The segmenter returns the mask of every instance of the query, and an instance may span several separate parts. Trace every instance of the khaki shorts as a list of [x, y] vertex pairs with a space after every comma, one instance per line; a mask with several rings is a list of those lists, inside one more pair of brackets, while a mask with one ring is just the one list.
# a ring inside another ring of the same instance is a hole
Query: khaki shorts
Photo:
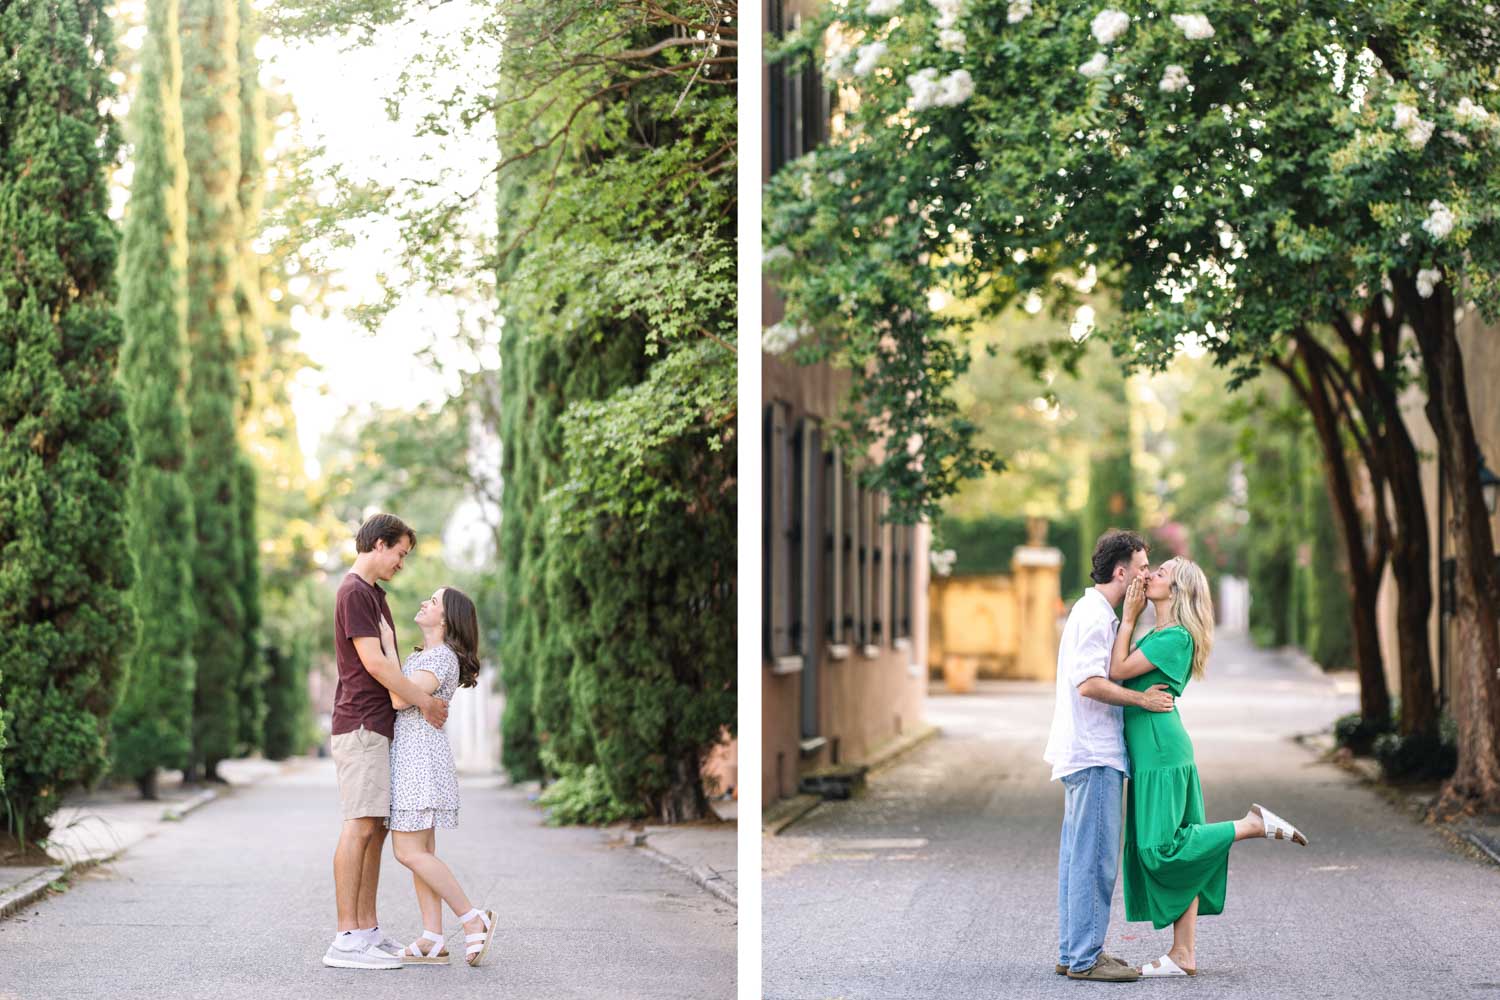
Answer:
[[385, 736], [361, 726], [358, 730], [331, 736], [331, 752], [336, 766], [343, 820], [369, 817], [388, 817], [390, 812], [390, 740]]

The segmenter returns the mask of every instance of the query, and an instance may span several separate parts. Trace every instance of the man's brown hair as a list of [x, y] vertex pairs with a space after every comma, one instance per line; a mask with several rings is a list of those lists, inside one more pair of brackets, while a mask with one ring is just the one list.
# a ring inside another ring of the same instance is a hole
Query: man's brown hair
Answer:
[[360, 527], [356, 535], [356, 551], [361, 554], [373, 551], [377, 542], [384, 542], [388, 548], [396, 546], [403, 537], [409, 539], [410, 547], [414, 549], [417, 542], [415, 532], [403, 521], [394, 515], [382, 513], [377, 513], [366, 519]]
[[1091, 579], [1097, 584], [1107, 584], [1112, 580], [1116, 566], [1124, 565], [1128, 571], [1134, 552], [1149, 549], [1144, 540], [1136, 532], [1114, 529], [1109, 529], [1097, 540], [1092, 557]]

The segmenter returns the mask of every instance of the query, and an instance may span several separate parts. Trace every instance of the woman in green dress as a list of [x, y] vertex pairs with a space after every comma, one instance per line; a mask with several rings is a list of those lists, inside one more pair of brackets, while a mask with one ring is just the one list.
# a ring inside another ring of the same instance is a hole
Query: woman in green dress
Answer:
[[[1132, 921], [1150, 920], [1156, 929], [1173, 925], [1173, 946], [1167, 954], [1141, 968], [1142, 977], [1196, 975], [1195, 936], [1196, 916], [1220, 914], [1224, 907], [1229, 849], [1237, 840], [1265, 837], [1307, 845], [1305, 836], [1273, 813], [1255, 804], [1240, 820], [1207, 823], [1193, 748], [1176, 708], [1163, 714], [1125, 707], [1124, 729], [1131, 770], [1126, 800], [1123, 874], [1126, 917]], [[1157, 684], [1167, 684], [1174, 697], [1181, 697], [1190, 678], [1201, 678], [1212, 643], [1214, 614], [1207, 580], [1198, 565], [1182, 557], [1169, 560], [1127, 590], [1111, 661], [1110, 678], [1138, 692]], [[1130, 639], [1147, 599], [1155, 609], [1157, 626], [1131, 650]]]

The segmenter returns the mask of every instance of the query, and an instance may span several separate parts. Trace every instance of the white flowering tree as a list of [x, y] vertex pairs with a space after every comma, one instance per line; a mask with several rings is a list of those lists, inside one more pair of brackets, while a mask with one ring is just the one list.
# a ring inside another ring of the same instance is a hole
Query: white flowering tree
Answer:
[[[1013, 0], [858, 0], [830, 6], [787, 56], [820, 58], [841, 90], [838, 136], [773, 179], [767, 210], [768, 266], [789, 306], [774, 346], [804, 361], [830, 360], [855, 370], [850, 433], [886, 456], [871, 477], [922, 510], [991, 457], [974, 453], [947, 389], [964, 362], [961, 326], [926, 308], [930, 291], [940, 287], [993, 312], [1035, 295], [1066, 312], [1096, 275], [1114, 289], [1120, 308], [1097, 330], [1130, 365], [1161, 369], [1189, 341], [1206, 348], [1242, 380], [1269, 365], [1285, 372], [1317, 419], [1360, 607], [1368, 608], [1388, 548], [1407, 569], [1402, 604], [1403, 721], [1435, 729], [1424, 624], [1432, 596], [1425, 557], [1428, 514], [1414, 485], [1417, 456], [1394, 403], [1405, 378], [1422, 380], [1439, 446], [1457, 549], [1453, 710], [1460, 732], [1460, 762], [1449, 793], [1500, 807], [1500, 603], [1455, 321], [1467, 308], [1500, 317], [1500, 115], [1500, 40], [1492, 7], [1463, 2], [1195, 2], [1088, 7]], [[1379, 487], [1374, 545], [1362, 539], [1347, 452], [1358, 458]], [[1369, 617], [1354, 623], [1362, 670], [1379, 661]]]

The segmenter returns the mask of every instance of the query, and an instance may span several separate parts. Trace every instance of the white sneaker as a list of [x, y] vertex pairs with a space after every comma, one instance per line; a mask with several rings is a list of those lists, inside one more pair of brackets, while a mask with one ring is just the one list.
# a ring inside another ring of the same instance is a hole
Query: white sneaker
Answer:
[[387, 936], [382, 935], [372, 942], [370, 946], [386, 954], [399, 959], [404, 946]]
[[400, 969], [404, 964], [397, 958], [367, 943], [361, 938], [356, 938], [352, 943], [352, 948], [341, 948], [337, 939], [330, 946], [323, 957], [323, 964], [328, 967], [350, 969]]

